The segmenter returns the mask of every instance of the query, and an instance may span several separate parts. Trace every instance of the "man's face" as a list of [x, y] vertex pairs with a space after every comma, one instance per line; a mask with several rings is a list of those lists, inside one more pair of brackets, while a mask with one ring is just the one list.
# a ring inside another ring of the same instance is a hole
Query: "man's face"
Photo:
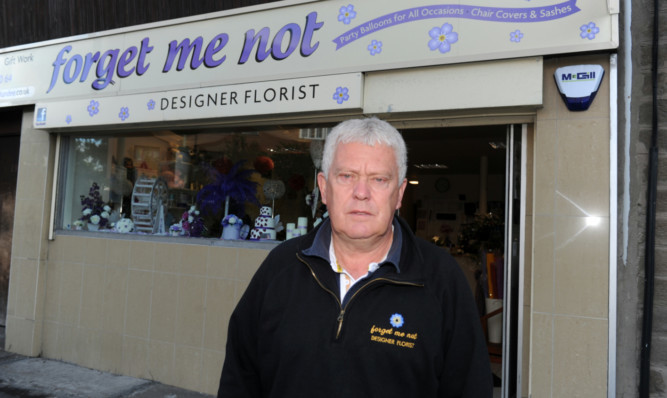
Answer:
[[322, 200], [327, 206], [334, 234], [343, 239], [349, 240], [370, 241], [387, 236], [390, 232], [394, 211], [400, 207], [406, 184], [405, 179], [399, 186], [398, 169], [394, 152], [390, 147], [383, 145], [370, 146], [360, 143], [348, 143], [338, 145], [327, 179], [322, 173], [318, 173], [318, 185], [322, 194]]

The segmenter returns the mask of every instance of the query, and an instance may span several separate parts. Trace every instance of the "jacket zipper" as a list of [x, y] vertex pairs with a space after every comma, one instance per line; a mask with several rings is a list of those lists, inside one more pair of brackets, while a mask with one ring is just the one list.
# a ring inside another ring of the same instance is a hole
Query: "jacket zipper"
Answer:
[[341, 301], [338, 297], [338, 295], [324, 285], [317, 276], [309, 263], [304, 260], [297, 254], [297, 258], [305, 264], [309, 269], [313, 277], [321, 288], [332, 295], [339, 307], [340, 311], [337, 318], [338, 325], [335, 339], [338, 340], [340, 336], [342, 329], [345, 313], [350, 304], [360, 291], [364, 290], [368, 286], [376, 282], [381, 281], [388, 282], [397, 285], [413, 286], [418, 287], [422, 287], [425, 285], [416, 283], [399, 281], [386, 278], [379, 278], [373, 279], [367, 282], [354, 292], [348, 301], [345, 307], [343, 308]]

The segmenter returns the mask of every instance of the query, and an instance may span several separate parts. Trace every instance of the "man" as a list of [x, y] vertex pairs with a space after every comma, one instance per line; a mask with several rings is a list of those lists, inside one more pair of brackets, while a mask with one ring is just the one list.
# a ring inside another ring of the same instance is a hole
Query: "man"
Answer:
[[241, 299], [230, 320], [226, 357], [222, 372], [218, 397], [492, 397], [492, 379], [486, 346], [470, 289], [458, 265], [444, 250], [414, 236], [407, 224], [396, 215], [406, 186], [407, 157], [405, 144], [399, 132], [387, 123], [374, 118], [344, 121], [333, 129], [327, 138], [317, 182], [330, 216], [315, 230], [305, 236], [289, 240], [276, 247], [266, 258]]

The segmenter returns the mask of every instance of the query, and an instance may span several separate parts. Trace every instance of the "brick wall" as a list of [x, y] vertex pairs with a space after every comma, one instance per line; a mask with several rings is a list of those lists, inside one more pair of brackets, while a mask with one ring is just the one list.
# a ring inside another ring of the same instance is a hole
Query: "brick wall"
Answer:
[[99, 0], [21, 0], [17, 1], [0, 1], [0, 48], [95, 32], [213, 12], [272, 2], [276, 0], [118, 0], [109, 1]]

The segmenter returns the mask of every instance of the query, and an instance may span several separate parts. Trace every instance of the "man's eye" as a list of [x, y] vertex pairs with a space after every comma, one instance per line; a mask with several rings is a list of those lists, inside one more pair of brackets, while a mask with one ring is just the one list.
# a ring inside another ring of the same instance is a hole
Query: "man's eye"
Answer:
[[372, 185], [378, 188], [383, 188], [387, 186], [389, 182], [390, 179], [385, 177], [374, 177], [370, 180]]
[[340, 183], [349, 183], [353, 181], [354, 179], [354, 175], [350, 173], [340, 173], [337, 178]]

